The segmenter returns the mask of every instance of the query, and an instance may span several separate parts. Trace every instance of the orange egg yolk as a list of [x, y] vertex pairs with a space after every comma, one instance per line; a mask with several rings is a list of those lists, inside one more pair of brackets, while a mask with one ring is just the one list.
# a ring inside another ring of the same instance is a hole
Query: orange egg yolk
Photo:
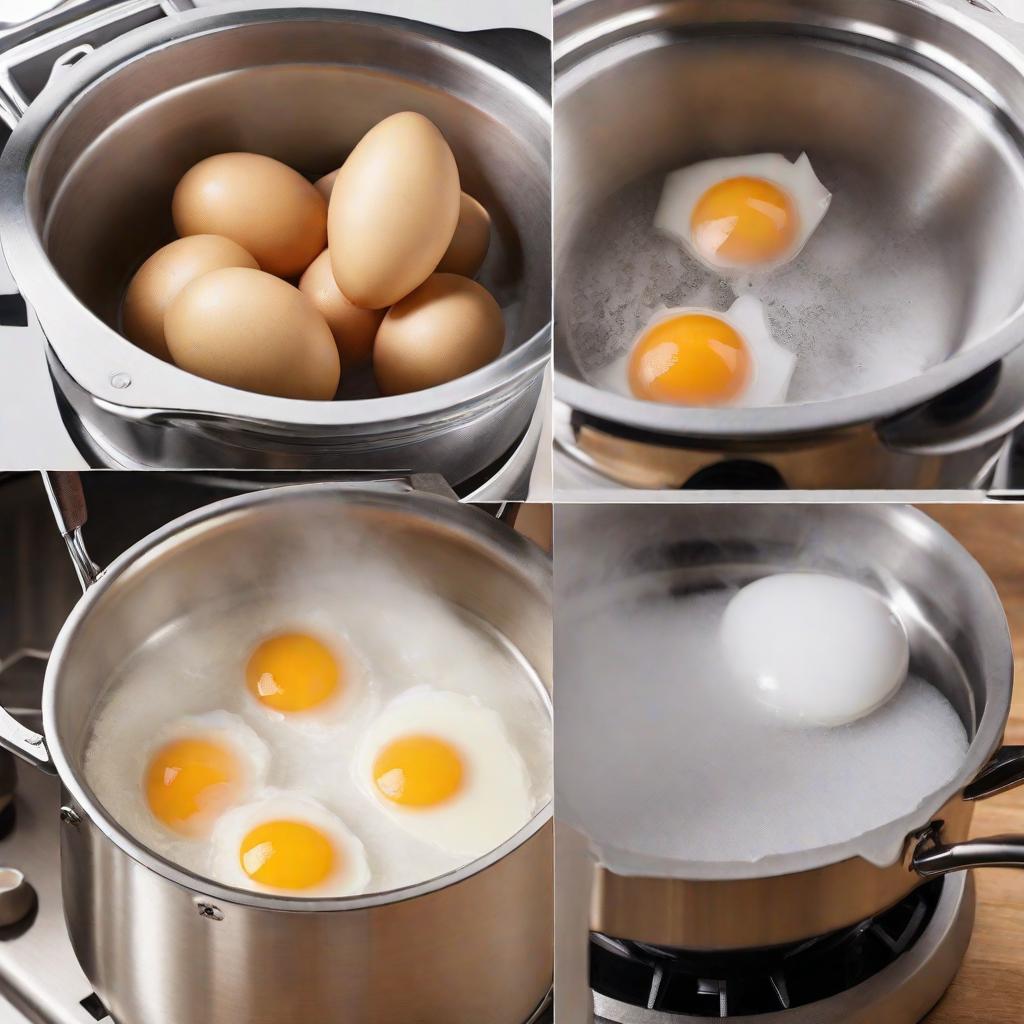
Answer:
[[707, 257], [741, 266], [755, 266], [781, 259], [792, 248], [799, 232], [799, 215], [789, 195], [769, 180], [751, 177], [737, 177], [720, 181], [707, 190], [694, 206], [691, 218], [691, 234], [695, 247]]
[[246, 677], [249, 690], [262, 704], [273, 710], [286, 713], [302, 712], [316, 708], [333, 698], [342, 687], [342, 671], [332, 652], [320, 641], [314, 637], [299, 633], [287, 633], [271, 637], [259, 644], [252, 654], [247, 665]]
[[171, 741], [154, 753], [147, 767], [144, 783], [146, 801], [153, 815], [164, 825], [176, 832], [187, 835], [198, 835], [206, 831], [212, 819], [236, 799], [241, 789], [242, 769], [233, 751], [226, 746], [211, 739], [190, 738]]
[[393, 740], [381, 750], [374, 763], [373, 776], [379, 792], [389, 801], [402, 806], [414, 808], [433, 807], [450, 799], [462, 789], [464, 774], [463, 762], [457, 750], [445, 740], [427, 735], [410, 735]]
[[707, 314], [687, 313], [656, 322], [642, 335], [632, 351], [628, 369], [630, 388], [636, 397], [663, 403], [712, 406], [728, 403], [741, 393], [750, 375], [750, 357], [747, 347], [739, 333], [722, 319]]
[[257, 825], [243, 837], [239, 852], [240, 863], [247, 876], [254, 881], [270, 888], [299, 891], [309, 889], [324, 882], [339, 866], [339, 858], [330, 839], [319, 829], [306, 823], [289, 820], [274, 820]]

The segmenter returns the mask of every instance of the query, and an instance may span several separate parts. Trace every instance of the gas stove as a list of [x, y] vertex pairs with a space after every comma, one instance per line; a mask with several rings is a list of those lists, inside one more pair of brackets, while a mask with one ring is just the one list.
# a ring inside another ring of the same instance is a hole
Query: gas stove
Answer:
[[952, 981], [966, 951], [974, 921], [975, 898], [972, 879], [959, 874], [924, 885], [892, 909], [851, 929], [782, 948], [725, 955], [686, 952], [594, 935], [591, 941], [591, 980], [597, 1024], [694, 1024], [711, 1019], [753, 1024], [916, 1024], [935, 1006]]

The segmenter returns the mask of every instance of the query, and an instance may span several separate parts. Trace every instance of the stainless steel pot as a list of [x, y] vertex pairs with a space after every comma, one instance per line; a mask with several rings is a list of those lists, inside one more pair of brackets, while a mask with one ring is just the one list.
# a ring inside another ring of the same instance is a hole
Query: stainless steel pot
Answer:
[[523, 1023], [543, 1001], [550, 985], [552, 917], [550, 807], [543, 808], [517, 835], [487, 856], [441, 878], [394, 892], [340, 899], [301, 899], [263, 896], [212, 883], [180, 869], [134, 841], [96, 801], [81, 773], [90, 716], [116, 665], [160, 626], [260, 577], [266, 560], [313, 529], [336, 531], [356, 523], [393, 545], [436, 585], [438, 594], [490, 624], [522, 653], [546, 688], [550, 685], [550, 565], [538, 549], [478, 510], [393, 482], [377, 490], [329, 483], [291, 486], [233, 497], [185, 515], [137, 543], [102, 572], [95, 569], [80, 540], [84, 505], [65, 496], [61, 502], [70, 550], [88, 589], [60, 632], [46, 669], [42, 736], [0, 713], [0, 743], [45, 770], [58, 772], [63, 786], [61, 842], [64, 905], [71, 940], [85, 972], [115, 1019], [126, 1024], [258, 1024], [345, 1019], [373, 1024]]
[[[550, 286], [548, 45], [540, 37], [518, 30], [458, 33], [396, 18], [314, 7], [231, 8], [177, 13], [169, 0], [113, 4], [109, 1], [82, 5], [103, 10], [68, 26], [45, 20], [4, 55], [12, 134], [0, 162], [0, 234], [13, 276], [43, 326], [57, 395], [70, 430], [107, 464], [122, 465], [335, 468], [440, 472], [455, 485], [502, 458], [526, 429], [536, 405], [550, 346]], [[373, 122], [399, 109], [416, 109], [435, 120], [453, 146], [466, 190], [480, 197], [492, 214], [496, 230], [482, 278], [502, 304], [507, 322], [506, 351], [496, 362], [459, 380], [416, 394], [376, 399], [355, 379], [348, 399], [320, 404], [245, 393], [194, 377], [130, 345], [117, 331], [120, 297], [131, 274], [144, 257], [173, 236], [168, 204], [175, 182], [188, 166], [213, 152], [242, 148], [267, 153], [313, 175], [335, 166]], [[55, 73], [32, 101], [16, 87], [36, 84], [55, 60]], [[108, 23], [127, 33], [110, 39]]]
[[[875, 916], [931, 877], [980, 866], [1024, 867], [1024, 835], [967, 841], [974, 802], [1024, 782], [1024, 747], [1000, 747], [1010, 707], [1013, 659], [1005, 617], [995, 589], [981, 568], [955, 540], [921, 511], [897, 505], [814, 505], [630, 506], [559, 506], [556, 517], [557, 581], [556, 662], [560, 694], [585, 685], [559, 653], [563, 617], [571, 615], [575, 595], [586, 594], [587, 602], [646, 593], [668, 594], [731, 585], [798, 566], [853, 577], [887, 595], [899, 609], [910, 635], [912, 669], [941, 690], [964, 721], [971, 743], [959, 776], [927, 798], [917, 811], [845, 843], [747, 862], [674, 862], [648, 856], [630, 876], [609, 870], [595, 846], [590, 928], [613, 937], [693, 950], [732, 950], [771, 946], [819, 936]], [[568, 778], [574, 767], [561, 759], [556, 698], [556, 814], [575, 831], [587, 836], [587, 822], [574, 809]], [[629, 836], [621, 836], [613, 844], [628, 851]]]
[[[957, 0], [689, 0], [564, 0], [555, 17], [556, 126], [555, 200], [557, 444], [570, 457], [630, 487], [771, 486], [723, 467], [719, 480], [694, 478], [700, 471], [722, 463], [760, 463], [790, 487], [962, 487], [982, 483], [1001, 442], [1024, 418], [1024, 275], [1012, 255], [1024, 226], [1024, 63], [1022, 27]], [[627, 204], [645, 252], [669, 252], [653, 230], [653, 210], [663, 173], [713, 156], [805, 150], [834, 193], [827, 238], [812, 238], [812, 251], [849, 260], [834, 276], [812, 282], [826, 313], [785, 319], [785, 310], [808, 309], [809, 278], [795, 270], [776, 273], [765, 288], [772, 318], [803, 345], [838, 354], [828, 397], [768, 408], [680, 408], [645, 402], [597, 388], [586, 375], [626, 346], [653, 304], [682, 305], [691, 294], [676, 294], [682, 274], [698, 290], [721, 284], [666, 255], [657, 263], [626, 260], [612, 238], [598, 237]], [[607, 279], [619, 289], [603, 322], [593, 315], [587, 295]], [[912, 335], [918, 373], [885, 359]], [[854, 371], [850, 387], [839, 387], [842, 366]], [[882, 258], [896, 247], [901, 259]]]

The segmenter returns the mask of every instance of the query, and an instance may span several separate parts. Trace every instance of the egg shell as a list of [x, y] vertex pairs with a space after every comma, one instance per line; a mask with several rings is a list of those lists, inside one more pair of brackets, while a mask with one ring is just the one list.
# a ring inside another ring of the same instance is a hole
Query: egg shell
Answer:
[[458, 274], [468, 277], [474, 277], [482, 264], [489, 248], [491, 228], [491, 218], [486, 209], [474, 198], [462, 191], [460, 199], [460, 214], [455, 233], [449, 246], [435, 271]]
[[384, 317], [374, 343], [373, 362], [377, 384], [383, 395], [396, 395], [421, 390], [450, 381], [476, 370], [497, 358], [503, 346], [505, 329], [501, 309], [487, 290], [471, 279], [453, 274], [434, 274], [411, 294], [393, 306]]
[[299, 276], [323, 249], [326, 243], [327, 204], [320, 192], [300, 174], [281, 162], [258, 154], [236, 152], [211, 156], [192, 167], [180, 181], [174, 192], [171, 211], [178, 235], [217, 234], [232, 239], [253, 255], [263, 270], [280, 277], [293, 278]]
[[186, 286], [166, 310], [165, 327], [168, 347], [176, 365], [199, 376], [240, 389], [286, 398], [328, 400], [336, 394], [340, 378], [340, 362], [333, 336], [323, 317], [297, 288], [265, 272], [237, 267], [210, 272]]
[[229, 267], [260, 268], [253, 256], [231, 239], [216, 235], [201, 234], [178, 239], [164, 246], [146, 260], [133, 277], [126, 291], [122, 308], [122, 325], [125, 336], [135, 344], [161, 359], [171, 360], [164, 333], [164, 318], [167, 307], [187, 284], [208, 272]]
[[375, 336], [387, 310], [366, 310], [351, 303], [338, 287], [333, 274], [329, 251], [325, 250], [304, 272], [298, 287], [323, 316], [333, 334], [344, 370], [369, 363]]
[[329, 202], [335, 181], [340, 169], [336, 169], [317, 180], [313, 185], [320, 193], [324, 197], [325, 201]]
[[434, 271], [452, 241], [459, 218], [460, 200], [459, 177], [455, 159], [443, 135], [430, 120], [414, 112], [401, 112], [380, 122], [364, 136], [339, 170], [331, 196], [328, 220], [329, 245], [335, 278], [342, 292], [357, 306], [373, 309], [388, 307], [416, 289]]

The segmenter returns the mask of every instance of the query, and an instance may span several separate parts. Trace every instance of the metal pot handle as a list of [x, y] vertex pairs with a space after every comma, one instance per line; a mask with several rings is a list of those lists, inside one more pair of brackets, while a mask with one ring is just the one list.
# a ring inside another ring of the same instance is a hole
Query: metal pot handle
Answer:
[[[953, 872], [982, 867], [1024, 868], [1024, 835], [1003, 835], [947, 844], [941, 843], [942, 822], [936, 822], [931, 825], [918, 840], [911, 855], [910, 867], [923, 878], [933, 878]], [[985, 799], [1024, 784], [1024, 746], [1005, 746], [998, 751], [978, 776], [964, 791], [964, 798], [971, 801]]]

